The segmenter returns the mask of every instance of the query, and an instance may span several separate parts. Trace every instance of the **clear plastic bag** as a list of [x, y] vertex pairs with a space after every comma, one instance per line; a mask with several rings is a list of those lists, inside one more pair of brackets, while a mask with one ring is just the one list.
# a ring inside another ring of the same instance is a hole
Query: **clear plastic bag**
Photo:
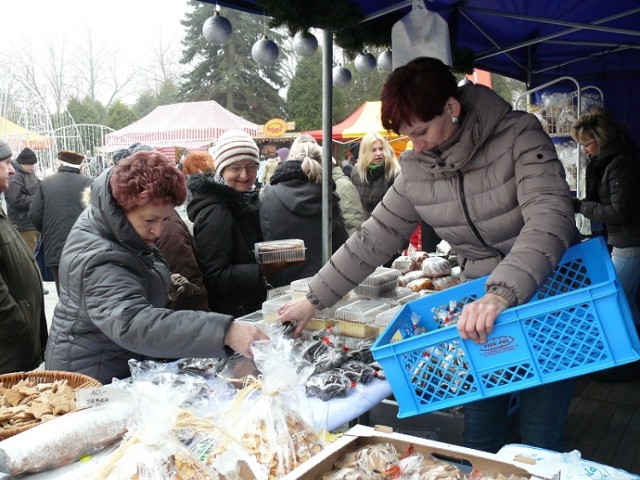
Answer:
[[222, 439], [219, 432], [214, 432], [211, 438], [201, 442], [200, 449], [209, 440], [213, 446], [207, 450], [206, 462], [215, 463], [220, 473], [225, 473], [226, 465], [233, 465], [233, 461], [246, 463], [257, 478], [280, 478], [322, 449], [319, 437], [298, 413], [297, 390], [303, 385], [314, 370], [313, 365], [301, 359], [294, 347], [294, 340], [281, 335], [272, 335], [268, 341], [255, 342], [252, 351], [259, 376], [248, 379], [247, 386], [238, 392], [224, 418], [223, 430], [231, 433], [232, 438]]
[[452, 66], [450, 39], [447, 22], [439, 15], [426, 9], [423, 0], [413, 0], [412, 11], [392, 26], [392, 47], [393, 55], [392, 60], [394, 69], [404, 65], [416, 58], [425, 56], [437, 58], [447, 65]]
[[189, 374], [177, 374], [166, 371], [166, 365], [152, 362], [134, 364], [131, 381], [120, 386], [130, 391], [136, 405], [136, 410], [124, 439], [96, 474], [96, 478], [103, 480], [124, 479], [149, 480], [170, 480], [189, 479], [214, 480], [220, 477], [214, 469], [205, 466], [195, 458], [185, 445], [193, 436], [203, 432], [208, 434], [215, 429], [215, 419], [203, 417], [197, 410], [205, 407], [206, 403], [202, 401], [206, 383], [200, 376]]

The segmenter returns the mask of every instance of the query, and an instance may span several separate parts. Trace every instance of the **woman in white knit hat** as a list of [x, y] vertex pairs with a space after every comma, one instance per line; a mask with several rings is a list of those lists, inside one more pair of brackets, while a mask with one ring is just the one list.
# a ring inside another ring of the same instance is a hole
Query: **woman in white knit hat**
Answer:
[[187, 208], [188, 217], [194, 224], [196, 252], [209, 296], [209, 306], [213, 311], [240, 316], [259, 310], [266, 296], [267, 282], [265, 275], [271, 272], [264, 271], [257, 263], [254, 254], [254, 244], [263, 240], [259, 216], [260, 203], [255, 185], [259, 164], [259, 150], [255, 142], [246, 132], [232, 129], [219, 137], [213, 155], [216, 172], [192, 175], [189, 179], [188, 186], [193, 196]]

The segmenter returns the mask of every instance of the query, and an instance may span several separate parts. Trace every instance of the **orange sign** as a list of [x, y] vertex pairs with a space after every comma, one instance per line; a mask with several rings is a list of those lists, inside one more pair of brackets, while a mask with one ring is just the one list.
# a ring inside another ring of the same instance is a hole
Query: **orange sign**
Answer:
[[287, 130], [287, 123], [284, 119], [275, 118], [266, 122], [263, 127], [265, 136], [270, 137], [281, 137]]

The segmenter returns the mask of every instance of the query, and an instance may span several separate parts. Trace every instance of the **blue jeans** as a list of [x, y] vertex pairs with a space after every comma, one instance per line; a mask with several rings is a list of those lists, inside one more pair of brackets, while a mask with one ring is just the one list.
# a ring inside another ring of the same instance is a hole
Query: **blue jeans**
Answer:
[[640, 288], [640, 257], [628, 257], [612, 256], [611, 259], [630, 306], [632, 312], [635, 325], [640, 325], [640, 313], [638, 305], [638, 295]]
[[[519, 423], [520, 443], [561, 452], [564, 451], [562, 441], [564, 426], [576, 383], [576, 379], [568, 379], [535, 387], [520, 392]], [[501, 395], [465, 405], [464, 412], [465, 416], [464, 441], [464, 446], [493, 453], [497, 452], [507, 441], [506, 437], [508, 421], [507, 417], [510, 395]]]

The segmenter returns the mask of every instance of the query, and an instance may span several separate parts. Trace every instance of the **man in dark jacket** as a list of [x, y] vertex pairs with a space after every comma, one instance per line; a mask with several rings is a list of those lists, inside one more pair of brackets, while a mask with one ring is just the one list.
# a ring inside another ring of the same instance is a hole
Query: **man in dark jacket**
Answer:
[[91, 186], [92, 180], [83, 174], [83, 164], [84, 156], [78, 153], [70, 151], [59, 151], [58, 156], [59, 167], [58, 172], [45, 178], [37, 188], [30, 207], [29, 218], [37, 230], [41, 233], [44, 250], [45, 265], [51, 269], [59, 295], [58, 267], [62, 250], [68, 235], [76, 220], [85, 207], [83, 200], [83, 193]]
[[[44, 310], [44, 300], [41, 275], [34, 256], [20, 237], [20, 234], [0, 208], [0, 374], [36, 369], [43, 360], [43, 354], [47, 339], [47, 328]], [[6, 143], [0, 140], [0, 193], [6, 192], [9, 187], [11, 177], [15, 172], [11, 161], [12, 151]]]
[[40, 181], [33, 172], [37, 159], [35, 153], [29, 148], [24, 148], [16, 158], [12, 165], [16, 173], [11, 181], [8, 189], [5, 193], [5, 197], [7, 205], [7, 214], [9, 218], [18, 230], [20, 234], [30, 248], [32, 253], [35, 252], [38, 236], [36, 229], [28, 216], [31, 202]]

